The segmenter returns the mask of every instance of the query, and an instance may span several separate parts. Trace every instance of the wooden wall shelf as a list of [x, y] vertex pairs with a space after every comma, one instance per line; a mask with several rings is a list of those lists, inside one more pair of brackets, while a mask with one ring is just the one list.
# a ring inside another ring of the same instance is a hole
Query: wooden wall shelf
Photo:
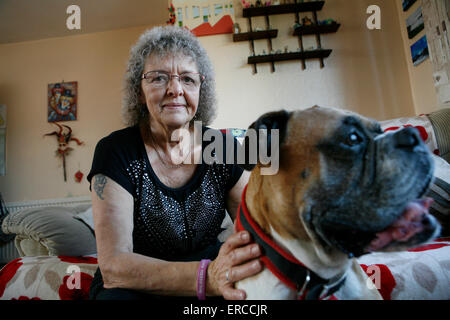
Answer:
[[330, 49], [322, 49], [318, 50], [315, 50], [298, 52], [294, 52], [275, 54], [262, 55], [256, 56], [252, 56], [248, 57], [248, 64], [253, 64], [271, 62], [281, 61], [296, 60], [301, 60], [319, 58], [326, 58], [331, 54], [332, 50]]
[[300, 35], [322, 34], [333, 33], [337, 32], [337, 31], [341, 25], [338, 23], [332, 23], [334, 24], [322, 25], [313, 25], [303, 26], [299, 27], [294, 30], [293, 35], [299, 36]]
[[302, 12], [320, 11], [325, 3], [324, 1], [315, 1], [311, 2], [307, 2], [291, 4], [276, 5], [260, 7], [246, 8], [243, 9], [243, 17], [247, 17], [247, 18], [251, 17], [272, 15]]
[[278, 34], [278, 30], [276, 29], [271, 29], [273, 30], [256, 31], [243, 33], [233, 34], [233, 41], [235, 42], [252, 40], [267, 39], [276, 38]]
[[[324, 59], [331, 54], [332, 50], [328, 49], [322, 49], [321, 39], [320, 35], [324, 34], [337, 32], [340, 26], [339, 22], [325, 25], [319, 23], [317, 12], [323, 8], [325, 1], [297, 2], [296, 3], [248, 8], [243, 8], [243, 17], [248, 18], [249, 28], [249, 32], [243, 33], [238, 33], [233, 35], [233, 42], [244, 41], [249, 41], [251, 54], [248, 58], [248, 64], [253, 64], [254, 68], [254, 73], [257, 73], [257, 63], [271, 63], [271, 72], [275, 72], [275, 62], [279, 61], [296, 60], [301, 60], [302, 69], [306, 69], [306, 59], [320, 59], [320, 68], [324, 68]], [[256, 55], [254, 41], [261, 39], [267, 39], [268, 45], [268, 52], [275, 52], [272, 48], [272, 39], [277, 37], [279, 31], [270, 27], [269, 16], [273, 15], [295, 13], [295, 23], [300, 24], [300, 13], [311, 12], [313, 16], [312, 25], [304, 25], [299, 27], [294, 30], [293, 35], [298, 37], [299, 43], [299, 47], [298, 51], [273, 54]], [[266, 30], [262, 31], [252, 31], [252, 17], [264, 16], [266, 23]], [[318, 50], [305, 50], [303, 43], [303, 36], [315, 35]]]

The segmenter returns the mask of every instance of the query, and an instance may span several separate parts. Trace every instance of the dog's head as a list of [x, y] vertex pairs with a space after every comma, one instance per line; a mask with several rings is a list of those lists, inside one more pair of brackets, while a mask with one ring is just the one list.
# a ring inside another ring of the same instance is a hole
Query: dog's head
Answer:
[[268, 141], [272, 135], [270, 129], [279, 129], [279, 169], [277, 175], [261, 175], [261, 169], [268, 166], [260, 163], [242, 165], [247, 170], [253, 170], [249, 183], [255, 192], [266, 195], [267, 200], [257, 197], [259, 204], [251, 203], [263, 212], [257, 213], [257, 220], [266, 231], [272, 228], [285, 237], [302, 238], [312, 242], [328, 251], [338, 251], [356, 256], [373, 251], [396, 251], [419, 245], [438, 235], [440, 227], [435, 218], [427, 213], [430, 199], [422, 199], [430, 184], [433, 176], [433, 164], [431, 156], [415, 129], [409, 128], [385, 134], [377, 122], [351, 112], [328, 108], [314, 107], [306, 110], [293, 112], [282, 111], [265, 114], [252, 124], [249, 129], [268, 129]]

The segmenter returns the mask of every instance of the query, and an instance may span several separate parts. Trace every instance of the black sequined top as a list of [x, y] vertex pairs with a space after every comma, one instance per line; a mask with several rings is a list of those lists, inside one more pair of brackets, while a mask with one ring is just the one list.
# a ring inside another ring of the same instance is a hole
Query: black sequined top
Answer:
[[[171, 188], [164, 185], [158, 178], [151, 167], [140, 132], [138, 127], [130, 127], [114, 132], [99, 141], [96, 147], [91, 170], [87, 178], [90, 183], [94, 174], [103, 174], [118, 183], [134, 197], [134, 204], [133, 252], [149, 256], [172, 261], [194, 260], [208, 257], [211, 253], [210, 247], [217, 251], [219, 247], [217, 236], [222, 230], [221, 225], [224, 218], [227, 193], [234, 185], [240, 177], [243, 171], [239, 166], [231, 164], [198, 164], [193, 176], [187, 184], [179, 188]], [[203, 142], [203, 149], [208, 143]]]

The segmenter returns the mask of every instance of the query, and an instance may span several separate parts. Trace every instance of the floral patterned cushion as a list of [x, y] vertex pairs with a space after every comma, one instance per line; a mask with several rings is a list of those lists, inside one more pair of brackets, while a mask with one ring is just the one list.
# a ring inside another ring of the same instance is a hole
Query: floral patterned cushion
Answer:
[[16, 259], [7, 264], [0, 272], [0, 300], [87, 300], [89, 297], [89, 288], [95, 272], [97, 268], [97, 259], [93, 257], [42, 256], [24, 257]]

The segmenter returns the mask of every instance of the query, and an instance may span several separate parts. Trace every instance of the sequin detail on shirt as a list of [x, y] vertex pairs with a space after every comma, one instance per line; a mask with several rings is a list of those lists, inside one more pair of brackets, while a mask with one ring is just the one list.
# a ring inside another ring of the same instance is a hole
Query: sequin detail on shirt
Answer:
[[160, 187], [148, 169], [146, 160], [133, 160], [127, 168], [127, 172], [135, 188], [133, 244], [135, 252], [154, 257], [165, 259], [175, 256], [186, 255], [203, 249], [217, 241], [217, 236], [222, 230], [221, 225], [225, 215], [225, 181], [229, 180], [231, 174], [227, 166], [218, 164], [210, 165], [205, 165], [204, 175], [194, 188], [189, 188], [183, 193], [183, 187], [176, 189]]

